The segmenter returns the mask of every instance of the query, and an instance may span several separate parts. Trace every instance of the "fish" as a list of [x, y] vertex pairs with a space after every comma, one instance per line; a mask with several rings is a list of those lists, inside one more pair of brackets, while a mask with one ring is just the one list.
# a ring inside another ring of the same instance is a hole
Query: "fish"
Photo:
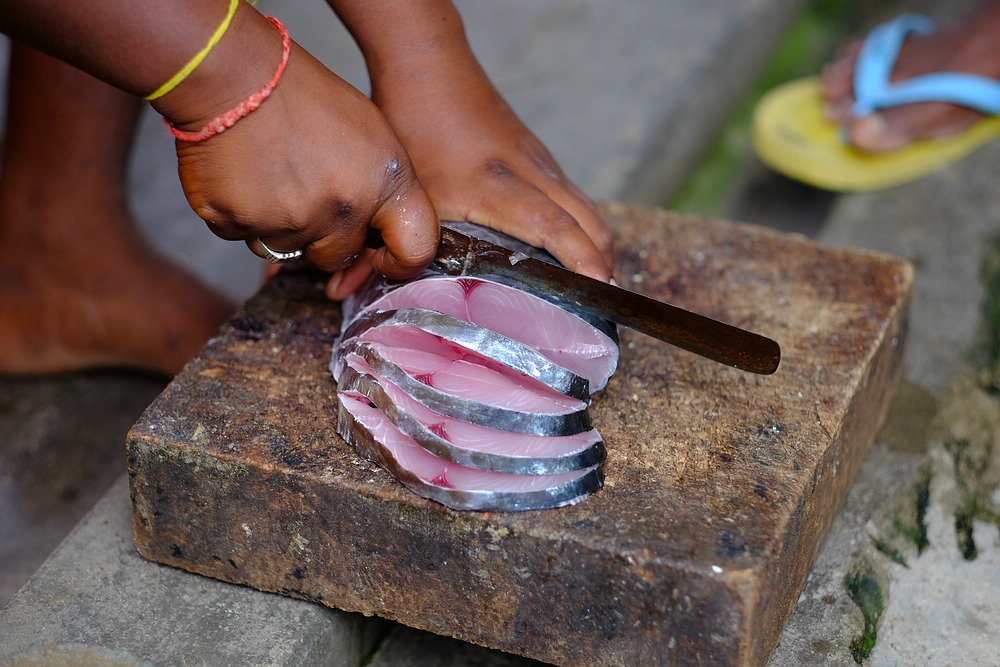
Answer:
[[[470, 327], [468, 321], [443, 313], [423, 308], [407, 308], [396, 310], [379, 310], [363, 314], [356, 319], [343, 335], [346, 341], [389, 340], [393, 339], [393, 330], [416, 329], [476, 352], [489, 359], [500, 360], [514, 370], [535, 379], [568, 396], [586, 400], [590, 394], [590, 381], [544, 356], [538, 349], [485, 327]], [[342, 366], [334, 371], [339, 375]]]
[[[361, 288], [369, 297], [345, 302], [345, 321], [352, 321], [374, 312], [414, 308], [425, 308], [472, 324], [527, 345], [554, 364], [587, 379], [592, 393], [603, 389], [616, 367], [618, 356], [617, 330], [605, 322], [600, 326], [562, 306], [524, 289], [492, 279], [488, 276], [460, 277], [425, 272], [408, 282], [397, 283], [380, 279], [376, 276]], [[497, 360], [502, 363], [513, 364], [514, 349], [495, 350]], [[525, 322], [539, 323], [533, 327], [524, 327]]]
[[560, 394], [540, 383], [530, 384], [531, 378], [498, 372], [485, 364], [478, 363], [468, 354], [459, 356], [437, 351], [360, 342], [353, 347], [347, 361], [361, 358], [421, 403], [443, 414], [479, 425], [492, 425], [512, 432], [530, 435], [569, 435], [589, 429], [591, 425], [586, 402]]
[[[378, 463], [411, 491], [456, 510], [513, 511], [548, 509], [579, 502], [602, 487], [606, 448], [588, 413], [594, 394], [605, 389], [616, 368], [620, 352], [616, 326], [560, 301], [556, 284], [549, 294], [511, 279], [485, 275], [449, 276], [429, 270], [408, 281], [392, 281], [376, 275], [343, 303], [343, 326], [331, 352], [330, 371], [337, 385], [338, 433], [363, 457]], [[545, 252], [471, 223], [463, 223], [465, 232], [554, 263]]]
[[467, 421], [434, 411], [382, 376], [359, 358], [353, 358], [340, 375], [338, 390], [366, 400], [385, 414], [400, 430], [436, 456], [450, 462], [487, 471], [517, 474], [549, 474], [581, 469], [603, 462], [606, 455], [602, 439], [595, 428], [564, 436], [527, 435]]
[[354, 445], [362, 456], [376, 462], [396, 477], [402, 484], [415, 493], [456, 510], [511, 511], [546, 509], [577, 503], [602, 486], [603, 475], [598, 464], [580, 470], [551, 474], [505, 474], [450, 463], [436, 456], [400, 431], [384, 413], [349, 392], [342, 392], [338, 394], [339, 423], [344, 425], [341, 434]]

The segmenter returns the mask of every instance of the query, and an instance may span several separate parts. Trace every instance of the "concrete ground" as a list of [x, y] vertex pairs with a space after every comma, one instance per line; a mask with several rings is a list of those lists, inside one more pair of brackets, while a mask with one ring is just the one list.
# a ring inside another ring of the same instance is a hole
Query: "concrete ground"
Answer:
[[[786, 181], [749, 160], [725, 210], [725, 216], [808, 234], [823, 242], [888, 251], [910, 259], [918, 270], [905, 378], [890, 415], [837, 520], [770, 664], [780, 667], [799, 665], [970, 665], [1000, 664], [997, 511], [1000, 465], [991, 445], [1000, 434], [1000, 404], [989, 385], [981, 343], [994, 335], [984, 314], [1000, 228], [1000, 193], [994, 185], [1000, 166], [999, 143], [938, 174], [885, 192], [835, 197]], [[0, 380], [0, 604], [11, 603], [0, 615], [0, 664], [15, 654], [46, 651], [51, 664], [86, 655], [98, 664], [356, 664], [375, 646], [369, 664], [380, 666], [530, 663], [398, 626], [379, 625], [312, 605], [200, 579], [143, 562], [130, 548], [122, 446], [126, 429], [163, 385], [158, 379], [97, 372], [58, 378]], [[460, 2], [474, 43], [501, 90], [579, 184], [595, 198], [657, 204], [666, 201], [701, 154], [801, 2], [756, 0], [744, 3], [682, 1], [637, 3], [625, 11], [590, 2], [521, 2]], [[242, 245], [217, 241], [187, 209], [172, 175], [170, 144], [151, 115], [144, 123], [132, 170], [134, 207], [145, 228], [169, 252], [238, 299], [252, 294], [261, 267]], [[287, 21], [293, 33], [359, 86], [365, 87], [361, 59], [322, 9], [297, 8]], [[99, 497], [101, 502], [57, 551], [52, 551]], [[15, 598], [14, 593], [51, 553], [49, 560]], [[722, 46], [753, 41], [741, 54]], [[144, 589], [146, 606], [125, 591]], [[870, 657], [863, 659], [863, 638], [873, 640]]]

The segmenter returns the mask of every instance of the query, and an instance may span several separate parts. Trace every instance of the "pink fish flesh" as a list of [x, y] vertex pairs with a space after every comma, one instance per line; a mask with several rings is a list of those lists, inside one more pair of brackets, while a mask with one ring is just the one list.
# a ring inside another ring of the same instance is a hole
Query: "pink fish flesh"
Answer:
[[601, 486], [602, 474], [598, 465], [564, 473], [537, 475], [500, 473], [480, 470], [451, 463], [435, 456], [397, 428], [388, 417], [361, 397], [342, 391], [338, 396], [340, 433], [347, 440], [355, 443], [362, 455], [378, 462], [412, 491], [454, 509], [469, 510], [512, 511], [553, 508], [578, 502]]
[[473, 323], [530, 347], [555, 364], [587, 379], [592, 392], [602, 389], [615, 370], [618, 356], [618, 344], [610, 336], [579, 317], [537, 296], [510, 286], [478, 277], [462, 277], [430, 275], [421, 279], [399, 285], [360, 309], [357, 316], [372, 312], [417, 308], [428, 309]]
[[432, 410], [472, 423], [499, 428], [517, 433], [540, 435], [569, 435], [591, 429], [591, 423], [585, 402], [558, 394], [545, 387], [545, 393], [464, 358], [452, 359], [426, 351], [409, 348], [399, 348], [371, 342], [358, 342], [346, 353], [349, 360], [354, 354], [362, 358], [382, 375]]
[[[329, 365], [338, 385], [338, 432], [363, 456], [377, 462], [415, 493], [457, 509], [508, 511], [550, 508], [577, 502], [603, 484], [604, 445], [589, 418], [590, 394], [605, 387], [616, 366], [619, 353], [615, 326], [585, 313], [558, 297], [559, 285], [553, 285], [551, 292], [519, 285], [514, 279], [479, 276], [450, 277], [427, 272], [405, 283], [391, 282], [376, 276], [343, 304], [344, 324]], [[534, 256], [538, 251], [508, 239], [513, 250]]]
[[[392, 344], [393, 332], [409, 328], [415, 328], [470, 350], [480, 353], [484, 358], [536, 379], [562, 394], [586, 400], [590, 393], [588, 380], [556, 364], [535, 349], [516, 340], [465, 320], [424, 308], [408, 308], [403, 310], [368, 311], [357, 317], [342, 337], [340, 346], [349, 345], [353, 340], [386, 342]], [[334, 358], [340, 361], [331, 368], [338, 382], [344, 356], [335, 354]]]
[[436, 456], [451, 462], [470, 467], [497, 472], [525, 474], [549, 474], [580, 469], [603, 462], [605, 455], [603, 444], [596, 430], [565, 436], [538, 436], [519, 434], [470, 423], [435, 412], [383, 377], [357, 355], [352, 355], [340, 377], [338, 388], [340, 392], [363, 396], [390, 419], [398, 428]]

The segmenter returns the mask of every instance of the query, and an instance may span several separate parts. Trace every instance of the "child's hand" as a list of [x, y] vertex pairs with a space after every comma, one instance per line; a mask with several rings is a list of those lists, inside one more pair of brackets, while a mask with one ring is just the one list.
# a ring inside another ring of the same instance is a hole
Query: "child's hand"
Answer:
[[[429, 198], [417, 180], [405, 151], [374, 104], [303, 50], [293, 45], [288, 67], [271, 96], [258, 109], [221, 134], [199, 143], [178, 142], [179, 174], [190, 204], [218, 236], [228, 239], [260, 239], [275, 252], [304, 249], [306, 257], [319, 268], [336, 273], [327, 291], [333, 298], [343, 298], [372, 267], [391, 278], [407, 278], [420, 271], [435, 254], [438, 237], [438, 219]], [[182, 115], [185, 130], [198, 129], [220, 112], [240, 102], [256, 87], [267, 81], [280, 56], [279, 34], [265, 21], [267, 31], [250, 66], [266, 74], [246, 77], [254, 82], [250, 91], [237, 89], [230, 100], [212, 102], [206, 112]], [[361, 256], [368, 225], [380, 229], [386, 244], [351, 271], [343, 272]], [[174, 110], [198, 107], [176, 97], [172, 102]]]
[[412, 86], [398, 80], [374, 82], [373, 99], [386, 116], [411, 157], [418, 176], [442, 220], [472, 220], [499, 230], [547, 250], [568, 268], [605, 281], [611, 277], [611, 234], [598, 216], [593, 203], [566, 177], [542, 143], [523, 125], [477, 67], [460, 77], [458, 68], [444, 68], [433, 78]]
[[513, 113], [487, 79], [467, 43], [458, 13], [447, 0], [425, 0], [403, 3], [350, 0], [329, 0], [359, 43], [366, 57], [372, 82], [372, 96], [408, 152], [421, 182], [442, 219], [469, 220], [498, 229], [547, 250], [568, 268], [605, 281], [611, 277], [611, 234], [597, 215], [593, 203], [566, 178], [550, 154]]

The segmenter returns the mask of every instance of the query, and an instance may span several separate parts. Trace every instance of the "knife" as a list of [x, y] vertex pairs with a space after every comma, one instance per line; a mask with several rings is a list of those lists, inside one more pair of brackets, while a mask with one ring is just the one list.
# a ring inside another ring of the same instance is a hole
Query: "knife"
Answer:
[[[635, 330], [717, 362], [753, 373], [768, 375], [776, 371], [780, 361], [780, 347], [774, 340], [728, 324], [571, 271], [562, 267], [469, 235], [443, 223], [438, 251], [431, 265], [432, 269], [451, 275], [491, 275], [505, 277], [544, 292], [555, 292], [564, 301], [583, 311]], [[366, 244], [374, 249], [385, 244], [377, 230], [370, 227]]]

